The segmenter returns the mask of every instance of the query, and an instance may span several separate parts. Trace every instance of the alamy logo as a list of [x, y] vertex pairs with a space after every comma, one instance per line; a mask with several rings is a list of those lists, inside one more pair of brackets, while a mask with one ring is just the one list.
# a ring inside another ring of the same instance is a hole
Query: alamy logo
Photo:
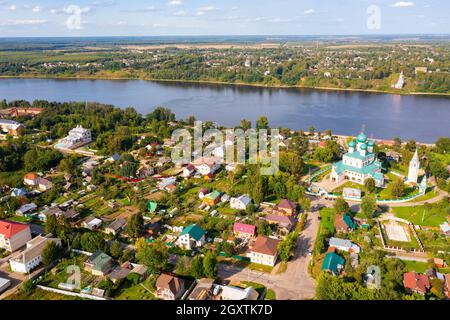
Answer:
[[370, 5], [367, 9], [366, 11], [369, 16], [366, 24], [368, 29], [371, 30], [377, 30], [381, 29], [381, 9], [379, 6], [375, 5]]
[[70, 30], [78, 30], [82, 29], [81, 25], [82, 23], [82, 19], [81, 21], [83, 10], [82, 8], [76, 5], [71, 5], [64, 9], [64, 11], [68, 14], [70, 14], [69, 18], [66, 21], [66, 27]]
[[203, 122], [197, 121], [194, 126], [193, 137], [190, 131], [186, 129], [178, 129], [173, 132], [172, 139], [176, 144], [172, 151], [172, 161], [178, 165], [184, 165], [200, 159], [212, 158], [217, 159], [217, 163], [256, 164], [260, 165], [261, 175], [273, 175], [277, 173], [279, 169], [279, 129], [270, 129], [270, 135], [268, 129], [250, 129], [246, 131], [240, 128], [234, 129], [227, 129], [223, 131], [216, 129], [209, 129], [203, 132]]

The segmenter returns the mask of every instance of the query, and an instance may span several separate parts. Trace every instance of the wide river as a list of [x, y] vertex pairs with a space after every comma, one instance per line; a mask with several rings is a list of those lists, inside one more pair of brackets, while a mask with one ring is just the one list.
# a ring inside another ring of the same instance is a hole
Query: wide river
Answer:
[[23, 99], [31, 101], [35, 99], [44, 99], [52, 101], [93, 101], [111, 104], [120, 107], [132, 106], [139, 112], [143, 114], [151, 112], [155, 106], [164, 106], [170, 108], [180, 120], [193, 114], [198, 120], [211, 120], [227, 126], [237, 125], [242, 118], [254, 121], [260, 116], [267, 116], [271, 125], [306, 130], [312, 125], [319, 130], [331, 129], [335, 134], [354, 135], [365, 125], [367, 134], [379, 138], [387, 139], [398, 137], [431, 143], [443, 136], [450, 137], [450, 98], [433, 96], [406, 96], [386, 94], [298, 89], [275, 89], [243, 86], [152, 82], [136, 80], [60, 80], [35, 79], [0, 79], [0, 99], [14, 100]]

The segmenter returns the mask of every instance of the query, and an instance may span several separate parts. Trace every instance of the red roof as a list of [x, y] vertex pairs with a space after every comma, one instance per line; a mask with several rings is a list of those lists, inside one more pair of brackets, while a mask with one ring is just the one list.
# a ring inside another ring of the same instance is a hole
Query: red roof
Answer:
[[280, 201], [280, 202], [277, 206], [277, 208], [292, 210], [294, 211], [295, 210], [295, 206], [291, 201], [287, 199], [284, 199]]
[[409, 290], [425, 294], [430, 287], [430, 285], [429, 278], [425, 275], [418, 274], [415, 272], [408, 272], [404, 274], [404, 280], [403, 278], [404, 287]]
[[275, 256], [277, 253], [278, 248], [279, 240], [271, 238], [264, 236], [258, 236], [258, 237], [255, 242], [253, 247], [251, 249], [252, 252], [255, 252], [267, 255]]
[[11, 238], [18, 233], [28, 228], [29, 228], [29, 226], [25, 224], [10, 221], [0, 220], [0, 234], [2, 234], [5, 238], [9, 239]]
[[254, 235], [256, 227], [253, 225], [246, 224], [240, 223], [235, 223], [233, 228], [233, 232], [235, 232], [244, 233]]

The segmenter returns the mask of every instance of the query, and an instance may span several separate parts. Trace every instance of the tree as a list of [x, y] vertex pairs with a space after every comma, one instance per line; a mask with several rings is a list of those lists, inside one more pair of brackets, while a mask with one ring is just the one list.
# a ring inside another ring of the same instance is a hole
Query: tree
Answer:
[[130, 217], [127, 224], [127, 232], [131, 237], [136, 239], [137, 238], [142, 234], [144, 226], [144, 221], [142, 213], [137, 213]]
[[111, 244], [110, 249], [110, 253], [112, 257], [119, 260], [123, 253], [123, 249], [121, 243], [117, 241], [113, 241]]
[[77, 170], [77, 167], [76, 162], [72, 157], [68, 157], [63, 159], [62, 159], [59, 165], [59, 170], [69, 174], [71, 175], [75, 175]]
[[335, 202], [334, 207], [336, 214], [345, 214], [349, 212], [350, 210], [349, 204], [341, 197], [338, 197]]
[[407, 150], [411, 152], [414, 152], [416, 150], [417, 146], [415, 141], [413, 140], [409, 140], [405, 145], [405, 150]]
[[439, 138], [436, 142], [436, 150], [438, 153], [445, 154], [443, 153], [447, 154], [450, 153], [450, 138]]
[[278, 247], [278, 251], [280, 259], [285, 262], [289, 261], [289, 259], [293, 256], [297, 241], [298, 237], [298, 233], [294, 232], [288, 235], [284, 240], [279, 243]]
[[93, 253], [98, 250], [105, 251], [107, 250], [107, 244], [105, 240], [101, 234], [93, 232], [86, 232], [81, 236], [81, 240], [80, 240], [83, 250]]
[[203, 261], [203, 266], [204, 274], [206, 277], [214, 279], [217, 275], [217, 258], [216, 254], [212, 251], [210, 251], [205, 254]]
[[404, 194], [405, 185], [404, 184], [403, 179], [399, 177], [393, 183], [391, 193], [393, 197], [398, 198], [402, 197]]
[[301, 206], [302, 209], [306, 212], [310, 210], [311, 208], [311, 202], [310, 198], [307, 197], [303, 197], [303, 198], [299, 200], [299, 202]]
[[280, 155], [280, 167], [283, 171], [287, 172], [292, 175], [297, 175], [301, 174], [304, 168], [304, 163], [302, 158], [297, 154], [293, 152], [285, 152]]
[[203, 258], [199, 255], [198, 255], [194, 257], [191, 262], [190, 275], [195, 278], [198, 279], [204, 277], [204, 271]]
[[267, 118], [268, 117], [262, 116], [257, 120], [256, 124], [256, 128], [259, 129], [268, 129], [269, 122]]
[[246, 131], [251, 128], [251, 121], [244, 119], [240, 121], [240, 127], [245, 131]]
[[45, 223], [45, 230], [46, 234], [51, 234], [56, 236], [58, 231], [58, 223], [57, 219], [55, 215], [49, 215], [51, 216], [47, 216]]
[[150, 272], [155, 273], [159, 273], [166, 265], [169, 257], [169, 253], [166, 244], [158, 240], [151, 244], [147, 243], [144, 238], [140, 238], [136, 243], [136, 251], [137, 249], [136, 258], [137, 260], [148, 267]]
[[185, 256], [181, 256], [177, 261], [176, 265], [175, 270], [176, 273], [182, 276], [188, 276], [190, 273], [191, 264], [191, 260], [189, 257]]
[[46, 266], [50, 265], [51, 263], [59, 258], [61, 254], [61, 248], [56, 242], [52, 241], [48, 241], [43, 250], [41, 255], [42, 259], [42, 263]]
[[365, 191], [369, 194], [374, 192], [376, 188], [375, 180], [372, 178], [366, 178], [364, 182]]
[[373, 214], [374, 214], [377, 208], [375, 197], [371, 195], [367, 195], [363, 197], [361, 201], [361, 211], [365, 217], [369, 219], [373, 218]]

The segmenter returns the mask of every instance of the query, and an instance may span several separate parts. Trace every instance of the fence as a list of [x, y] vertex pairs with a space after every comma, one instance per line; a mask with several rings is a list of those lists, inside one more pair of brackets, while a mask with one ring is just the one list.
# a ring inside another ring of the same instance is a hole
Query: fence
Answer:
[[111, 300], [113, 299], [102, 297], [100, 297], [88, 294], [72, 292], [58, 289], [44, 286], [40, 285], [37, 285], [37, 288], [47, 291], [69, 296], [73, 296], [86, 299], [96, 300], [100, 300], [104, 301], [107, 300]]

